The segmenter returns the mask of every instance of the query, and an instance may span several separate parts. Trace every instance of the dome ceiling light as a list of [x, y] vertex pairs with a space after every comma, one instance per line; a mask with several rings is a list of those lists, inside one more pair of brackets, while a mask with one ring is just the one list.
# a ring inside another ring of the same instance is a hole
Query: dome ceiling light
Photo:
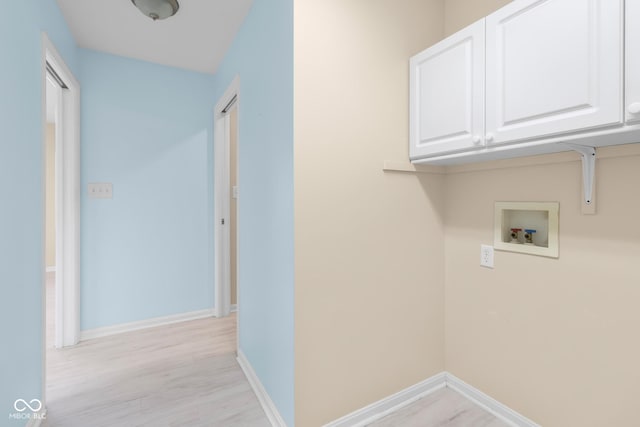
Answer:
[[131, 0], [134, 5], [145, 15], [156, 21], [157, 20], [162, 20], [170, 17], [176, 14], [179, 8], [178, 0]]

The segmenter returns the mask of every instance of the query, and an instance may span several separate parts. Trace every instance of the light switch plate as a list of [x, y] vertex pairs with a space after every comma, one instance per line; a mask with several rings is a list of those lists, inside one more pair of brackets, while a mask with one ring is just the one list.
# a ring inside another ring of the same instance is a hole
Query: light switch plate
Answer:
[[113, 199], [113, 187], [112, 183], [88, 183], [88, 192], [89, 198], [108, 199]]

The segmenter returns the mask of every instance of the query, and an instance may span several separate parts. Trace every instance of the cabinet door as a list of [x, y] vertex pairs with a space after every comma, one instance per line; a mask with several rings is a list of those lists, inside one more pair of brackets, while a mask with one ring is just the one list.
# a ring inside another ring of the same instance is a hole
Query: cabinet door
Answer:
[[481, 145], [484, 131], [484, 20], [481, 20], [415, 56], [410, 59], [410, 158], [414, 160], [437, 154], [469, 149]]
[[627, 0], [626, 3], [626, 100], [626, 121], [631, 124], [640, 123], [640, 0]]
[[623, 43], [623, 0], [516, 0], [486, 18], [486, 59], [487, 63], [486, 138], [489, 144], [497, 144], [549, 136], [622, 123]]

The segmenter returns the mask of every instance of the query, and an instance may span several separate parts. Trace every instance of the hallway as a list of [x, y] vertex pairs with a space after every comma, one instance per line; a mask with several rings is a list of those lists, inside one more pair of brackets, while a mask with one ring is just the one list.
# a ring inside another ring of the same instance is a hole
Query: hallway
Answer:
[[[51, 321], [47, 323], [47, 418], [44, 427], [128, 426], [210, 426], [215, 425], [268, 427], [269, 423], [254, 393], [235, 359], [236, 339], [236, 316], [221, 319], [210, 318], [136, 331], [82, 342], [76, 347], [58, 350], [51, 346], [54, 330]], [[53, 273], [47, 276], [47, 306], [53, 308], [52, 285]]]

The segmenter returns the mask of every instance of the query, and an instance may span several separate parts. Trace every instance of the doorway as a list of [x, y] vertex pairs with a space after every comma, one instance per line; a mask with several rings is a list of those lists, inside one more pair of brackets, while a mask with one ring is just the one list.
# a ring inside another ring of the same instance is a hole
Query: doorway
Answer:
[[[237, 76], [215, 106], [214, 127], [215, 131], [214, 136], [214, 201], [215, 211], [214, 215], [215, 267], [215, 312], [217, 317], [226, 317], [233, 311], [239, 311], [240, 305], [238, 267], [240, 261], [238, 255], [238, 238], [240, 231], [239, 215], [241, 202], [238, 182], [239, 170], [238, 154], [239, 150], [239, 116], [240, 106], [239, 79]], [[239, 334], [240, 323], [238, 314], [237, 329]]]
[[42, 353], [44, 370], [42, 396], [46, 396], [47, 348], [71, 346], [78, 343], [80, 326], [79, 302], [80, 254], [79, 250], [80, 220], [80, 92], [79, 84], [46, 34], [42, 34], [42, 69], [43, 158], [44, 207], [43, 212], [44, 234], [43, 238], [45, 279], [43, 285], [43, 349]]

